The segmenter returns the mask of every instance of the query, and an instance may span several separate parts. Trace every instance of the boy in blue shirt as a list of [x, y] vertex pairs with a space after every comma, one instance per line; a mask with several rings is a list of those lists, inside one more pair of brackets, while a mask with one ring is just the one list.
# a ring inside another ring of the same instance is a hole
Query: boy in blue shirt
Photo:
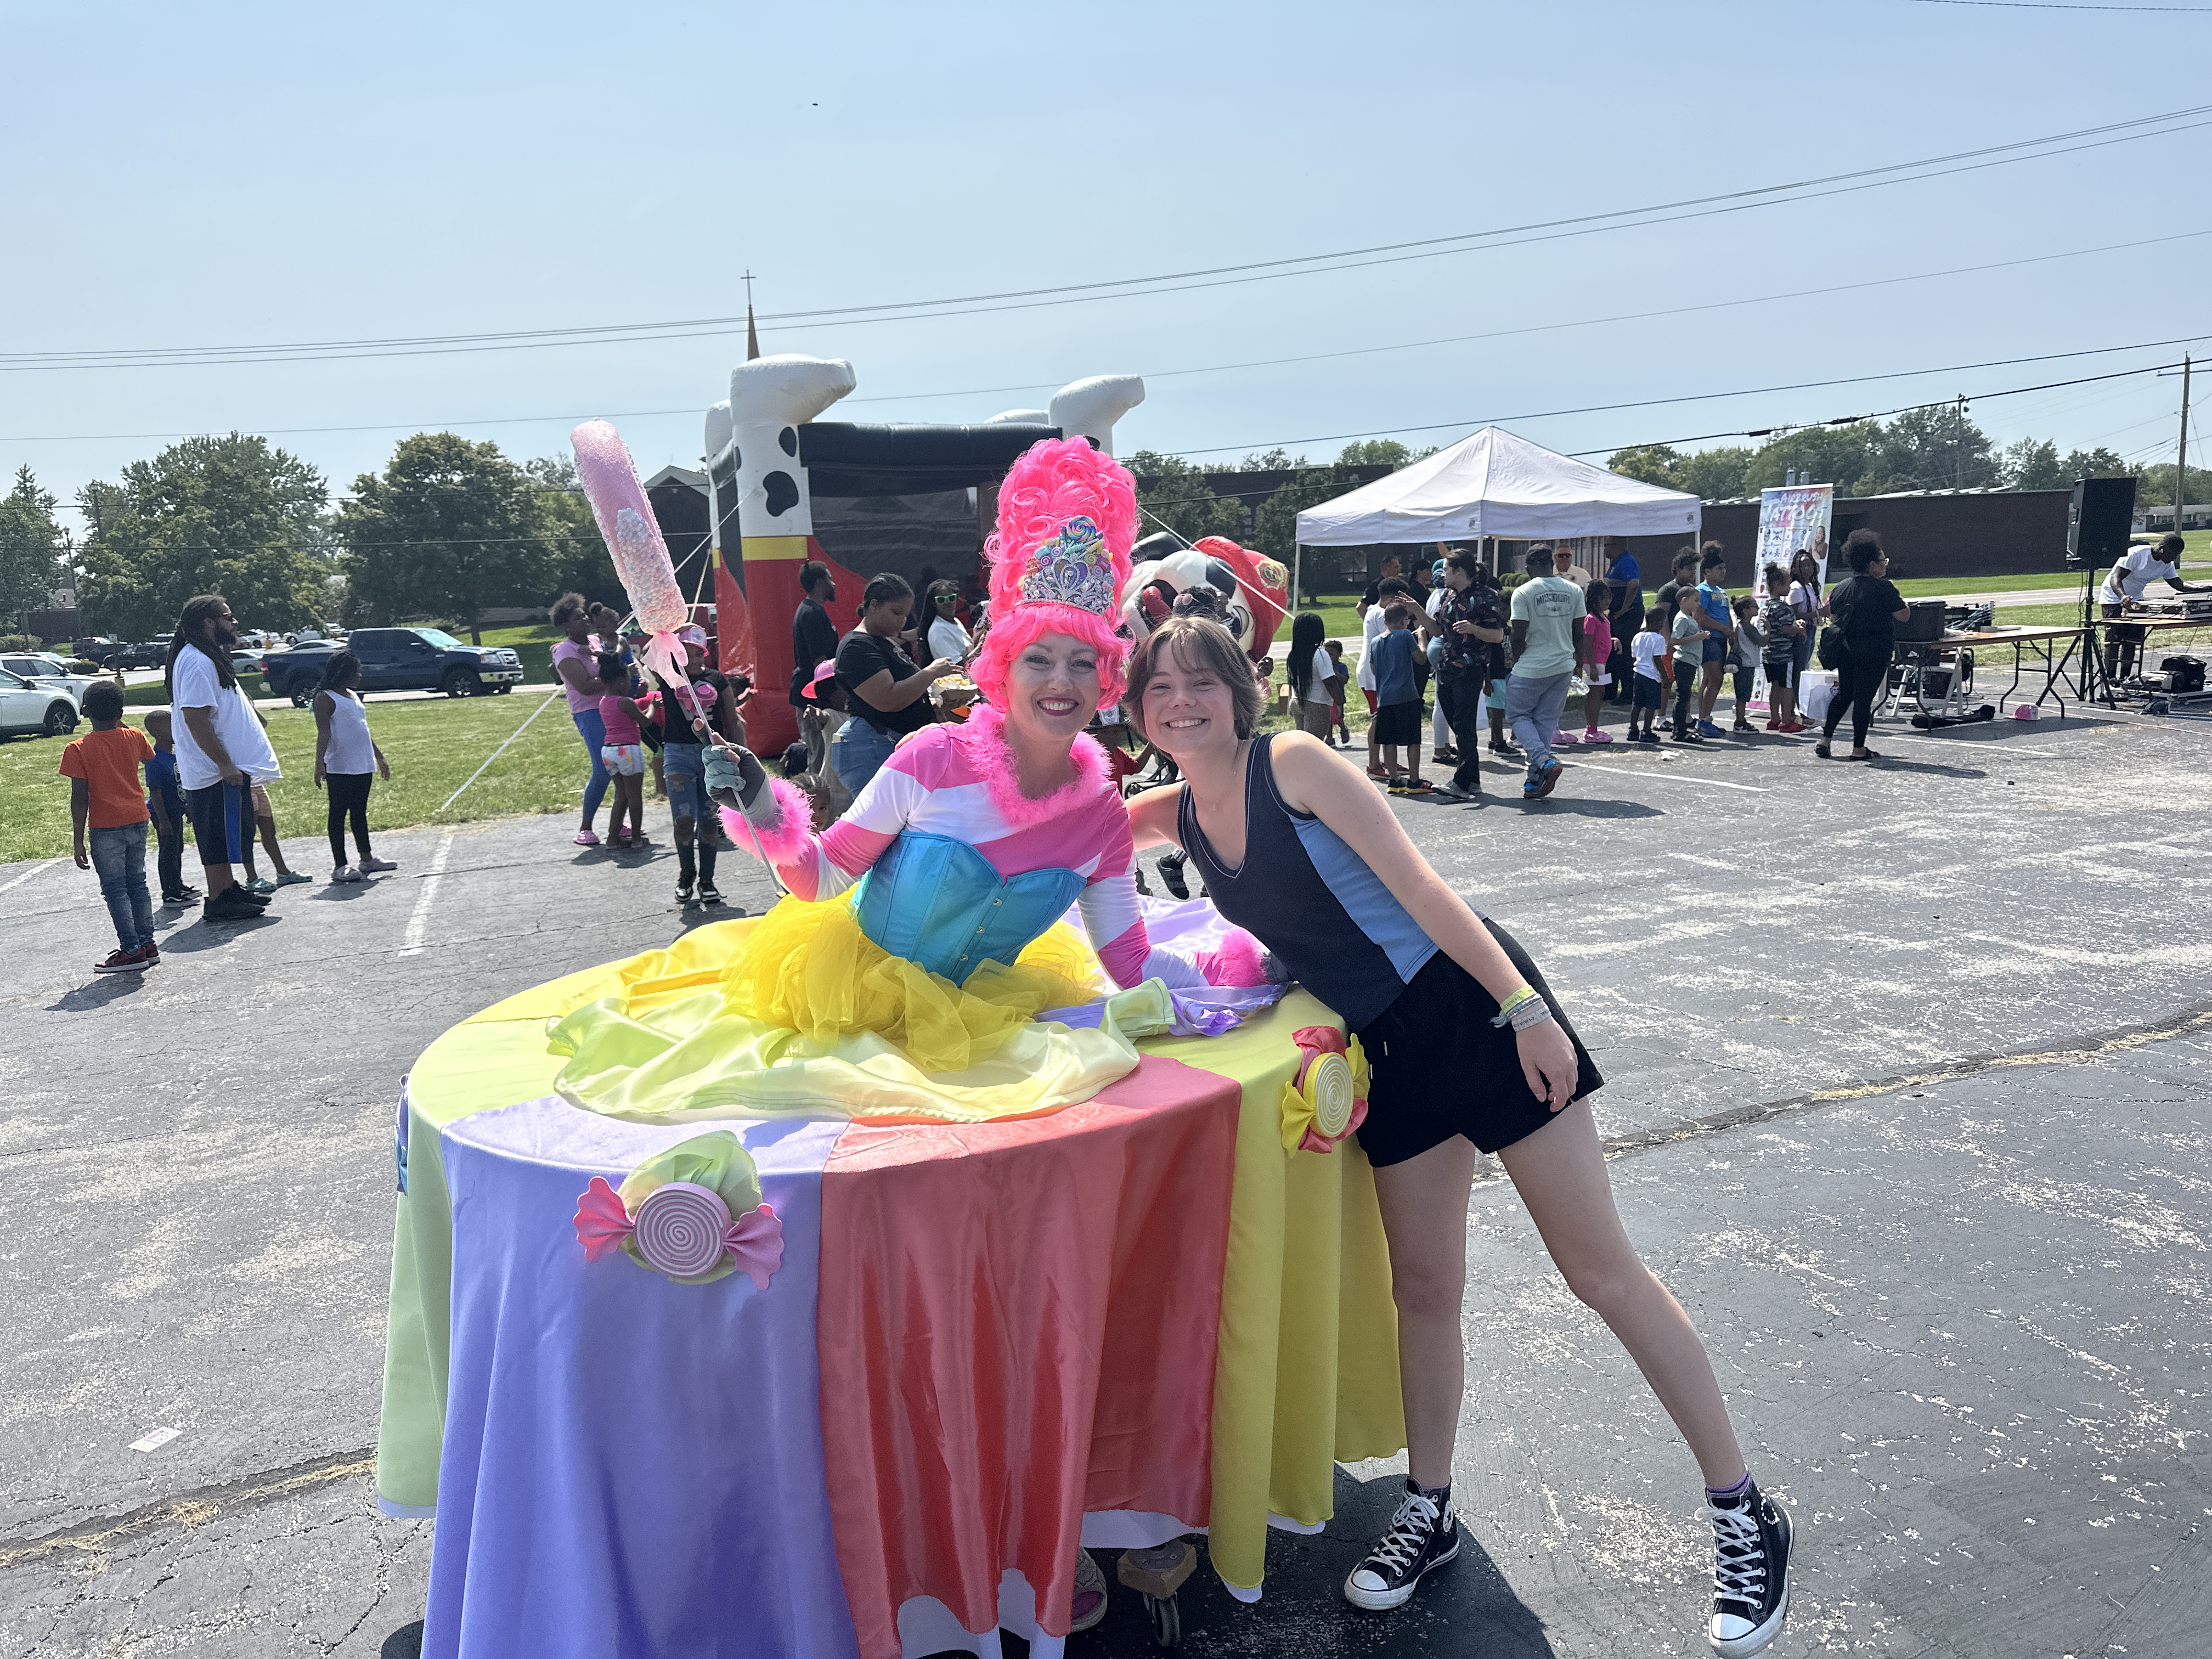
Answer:
[[165, 708], [150, 711], [145, 718], [145, 730], [154, 743], [156, 753], [143, 763], [149, 811], [158, 837], [158, 865], [161, 902], [166, 906], [182, 906], [198, 902], [201, 890], [185, 883], [182, 872], [185, 825], [187, 822], [173, 741], [171, 714]]
[[[1402, 599], [1389, 604], [1384, 616], [1389, 630], [1377, 640], [1371, 652], [1378, 700], [1373, 730], [1383, 768], [1393, 783], [1416, 789], [1425, 787], [1419, 769], [1422, 736], [1421, 708], [1414, 676], [1414, 660], [1419, 647], [1413, 631], [1415, 608]], [[1404, 749], [1409, 765], [1401, 774], [1396, 751]]]
[[1701, 562], [1701, 580], [1696, 590], [1697, 605], [1706, 627], [1702, 647], [1702, 679], [1698, 696], [1698, 731], [1709, 739], [1724, 735], [1711, 717], [1720, 688], [1727, 674], [1735, 640], [1735, 617], [1725, 584], [1726, 565], [1720, 542], [1705, 543]]

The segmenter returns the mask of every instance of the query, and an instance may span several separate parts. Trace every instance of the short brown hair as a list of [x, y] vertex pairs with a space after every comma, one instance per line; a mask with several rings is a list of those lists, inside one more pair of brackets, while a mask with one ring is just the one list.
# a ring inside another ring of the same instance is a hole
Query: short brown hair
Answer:
[[1260, 718], [1264, 702], [1249, 659], [1228, 630], [1207, 617], [1172, 616], [1156, 627], [1132, 653], [1122, 708], [1126, 721], [1142, 741], [1152, 742], [1142, 720], [1142, 696], [1162, 657], [1169, 653], [1181, 667], [1211, 671], [1222, 679], [1231, 692], [1235, 735], [1241, 739], [1251, 737]]
[[1385, 610], [1385, 620], [1392, 629], [1412, 627], [1415, 615], [1414, 608], [1408, 603], [1399, 601], [1390, 605]]

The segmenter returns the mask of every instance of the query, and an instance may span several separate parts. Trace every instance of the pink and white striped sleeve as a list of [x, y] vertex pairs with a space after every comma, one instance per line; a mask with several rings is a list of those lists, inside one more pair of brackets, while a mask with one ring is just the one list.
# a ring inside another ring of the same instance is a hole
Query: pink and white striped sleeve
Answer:
[[769, 782], [778, 811], [773, 823], [754, 825], [742, 814], [723, 808], [726, 828], [739, 849], [752, 851], [755, 836], [788, 891], [808, 901], [831, 898], [850, 887], [883, 854], [929, 793], [914, 769], [920, 757], [903, 748], [892, 755], [863, 788], [844, 816], [817, 836], [811, 830], [811, 802], [804, 792], [786, 780], [772, 778]]

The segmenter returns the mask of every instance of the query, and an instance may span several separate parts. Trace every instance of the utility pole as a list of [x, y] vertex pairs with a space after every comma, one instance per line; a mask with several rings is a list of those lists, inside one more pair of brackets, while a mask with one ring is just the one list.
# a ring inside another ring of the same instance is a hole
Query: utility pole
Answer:
[[2179, 443], [2177, 455], [2177, 469], [2174, 489], [2174, 532], [2178, 536], [2183, 530], [2183, 514], [2186, 495], [2186, 459], [2190, 409], [2191, 359], [2185, 354]]

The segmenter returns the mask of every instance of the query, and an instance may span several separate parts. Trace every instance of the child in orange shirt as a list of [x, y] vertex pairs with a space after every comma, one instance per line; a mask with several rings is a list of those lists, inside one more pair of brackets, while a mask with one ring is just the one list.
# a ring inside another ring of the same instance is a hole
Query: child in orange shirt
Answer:
[[94, 729], [64, 748], [58, 773], [70, 779], [75, 864], [81, 869], [95, 869], [118, 937], [119, 948], [94, 967], [100, 973], [141, 971], [158, 964], [160, 957], [152, 929], [152, 907], [145, 878], [145, 847], [149, 813], [140, 783], [140, 767], [156, 752], [143, 732], [122, 725], [123, 693], [111, 683], [101, 680], [87, 688], [82, 707]]

